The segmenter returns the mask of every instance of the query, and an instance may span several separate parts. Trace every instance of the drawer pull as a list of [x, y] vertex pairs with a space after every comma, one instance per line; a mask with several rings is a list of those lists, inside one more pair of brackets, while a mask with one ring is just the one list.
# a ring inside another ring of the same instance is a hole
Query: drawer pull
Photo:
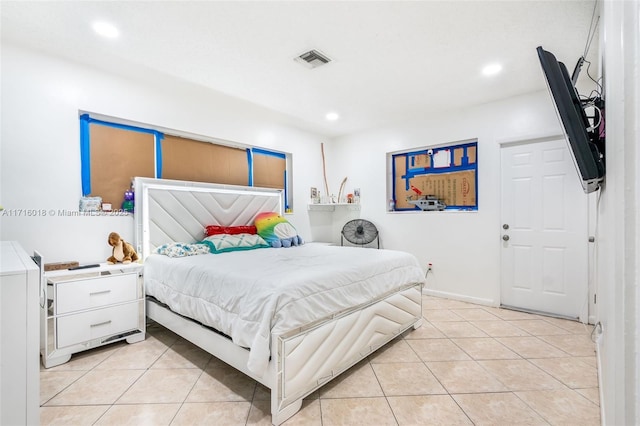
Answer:
[[106, 321], [94, 324], [91, 324], [90, 327], [96, 327], [110, 324], [112, 321], [110, 320], [108, 320]]
[[90, 296], [109, 293], [112, 291], [109, 289], [106, 290], [94, 292], [89, 293]]

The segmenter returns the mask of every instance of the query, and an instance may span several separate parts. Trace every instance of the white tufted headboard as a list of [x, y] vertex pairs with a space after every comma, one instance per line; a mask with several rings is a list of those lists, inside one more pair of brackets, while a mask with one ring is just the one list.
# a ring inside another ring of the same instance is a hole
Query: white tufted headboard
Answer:
[[257, 214], [268, 211], [282, 213], [283, 190], [240, 186], [171, 180], [147, 178], [135, 178], [135, 219], [136, 249], [144, 259], [157, 247], [165, 243], [176, 242], [192, 243], [201, 240], [204, 236], [204, 227], [208, 225], [235, 226], [252, 224]]

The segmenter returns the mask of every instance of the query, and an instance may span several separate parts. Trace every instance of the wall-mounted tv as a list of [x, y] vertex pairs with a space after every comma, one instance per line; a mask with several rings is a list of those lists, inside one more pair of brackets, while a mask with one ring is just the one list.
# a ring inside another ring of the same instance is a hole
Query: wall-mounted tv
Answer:
[[[597, 190], [604, 179], [605, 173], [604, 146], [604, 127], [603, 116], [604, 104], [601, 98], [589, 99], [583, 102], [579, 96], [565, 65], [557, 60], [555, 56], [541, 47], [537, 47], [540, 62], [549, 90], [557, 111], [571, 153], [585, 193], [589, 193]], [[587, 103], [597, 106], [594, 119], [595, 123], [590, 123], [585, 110]]]

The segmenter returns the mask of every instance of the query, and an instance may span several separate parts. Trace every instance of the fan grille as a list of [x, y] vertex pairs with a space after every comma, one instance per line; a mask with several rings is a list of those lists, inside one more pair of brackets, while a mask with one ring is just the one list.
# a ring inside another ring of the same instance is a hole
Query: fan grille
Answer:
[[361, 219], [356, 219], [350, 221], [345, 224], [341, 232], [343, 237], [350, 243], [358, 245], [365, 245], [374, 241], [378, 236], [378, 231], [375, 225], [369, 221]]

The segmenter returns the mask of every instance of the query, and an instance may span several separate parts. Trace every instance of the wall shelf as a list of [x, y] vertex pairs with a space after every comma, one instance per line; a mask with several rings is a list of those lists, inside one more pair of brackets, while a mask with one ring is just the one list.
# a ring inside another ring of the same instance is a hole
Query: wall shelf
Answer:
[[308, 204], [308, 211], [335, 211], [336, 209], [340, 209], [350, 211], [360, 211], [360, 204], [350, 203], [329, 203], [325, 204]]

